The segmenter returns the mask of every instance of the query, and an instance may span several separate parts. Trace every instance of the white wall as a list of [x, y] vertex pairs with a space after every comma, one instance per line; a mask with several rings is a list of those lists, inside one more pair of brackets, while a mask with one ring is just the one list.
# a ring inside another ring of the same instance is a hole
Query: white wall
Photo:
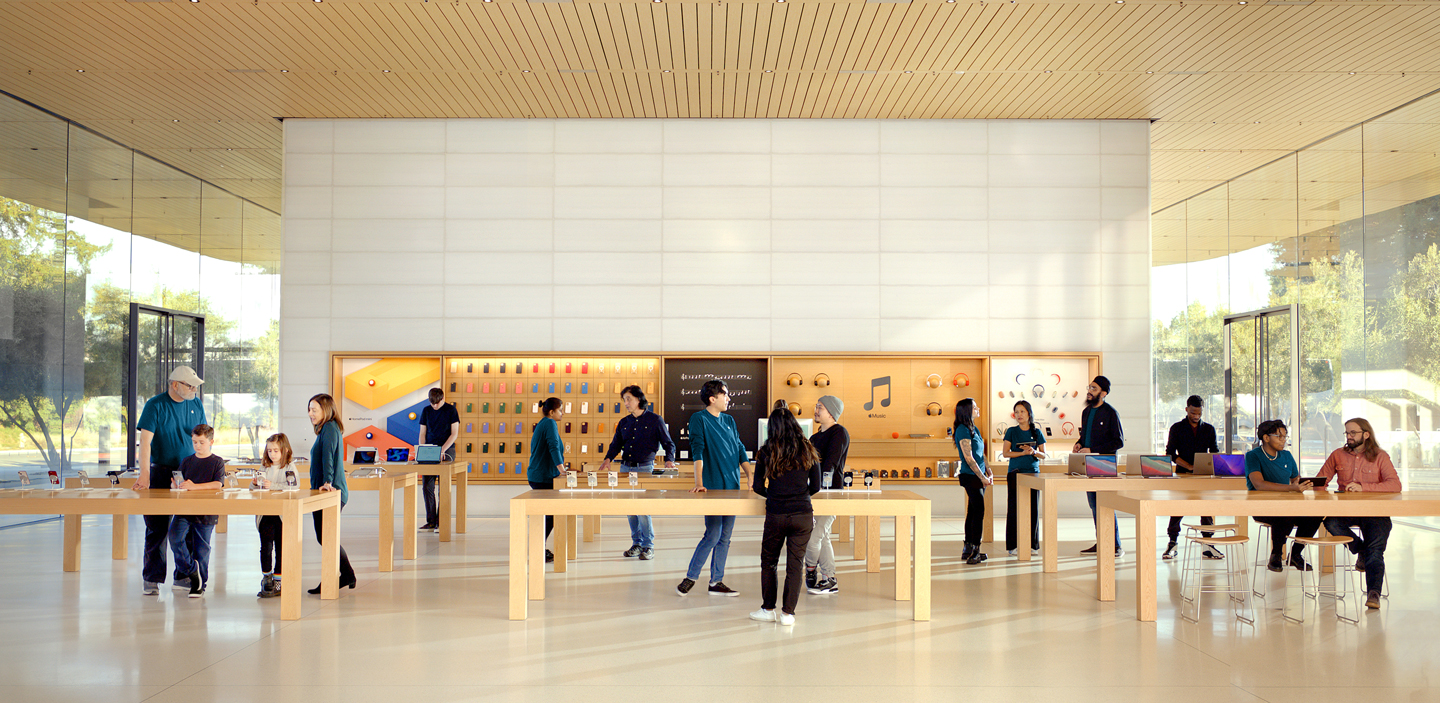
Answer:
[[1132, 450], [1149, 441], [1149, 135], [1146, 121], [576, 120], [286, 120], [281, 405], [285, 431], [309, 441], [303, 403], [327, 387], [327, 352], [367, 350], [682, 351], [1101, 351]]

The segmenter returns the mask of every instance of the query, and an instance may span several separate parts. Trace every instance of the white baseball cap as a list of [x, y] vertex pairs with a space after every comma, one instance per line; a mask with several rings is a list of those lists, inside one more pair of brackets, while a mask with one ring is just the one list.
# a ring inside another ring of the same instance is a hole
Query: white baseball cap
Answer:
[[178, 381], [196, 387], [201, 385], [203, 381], [191, 367], [187, 366], [179, 366], [169, 374], [169, 381]]

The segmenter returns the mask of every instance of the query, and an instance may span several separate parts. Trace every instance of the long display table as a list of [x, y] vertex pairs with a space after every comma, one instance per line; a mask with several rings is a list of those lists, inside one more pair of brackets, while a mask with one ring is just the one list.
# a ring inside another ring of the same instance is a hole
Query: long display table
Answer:
[[[650, 515], [654, 516], [711, 515], [764, 516], [765, 500], [748, 490], [693, 492], [686, 491], [579, 489], [575, 490], [532, 490], [510, 499], [510, 620], [522, 620], [528, 618], [528, 600], [544, 600], [544, 515], [555, 515], [558, 523], [571, 525], [570, 516], [599, 515]], [[895, 517], [895, 600], [911, 600], [911, 519], [914, 525], [913, 620], [930, 620], [931, 550], [931, 501], [909, 491], [825, 491], [811, 497], [815, 514], [872, 518]], [[555, 531], [556, 570], [562, 572], [574, 533], [572, 525]]]
[[320, 510], [324, 516], [321, 566], [322, 600], [338, 599], [340, 496], [339, 491], [192, 491], [104, 489], [14, 490], [0, 491], [0, 514], [62, 515], [64, 527], [62, 569], [67, 572], [80, 571], [81, 515], [279, 515], [282, 519], [282, 569], [292, 586], [281, 590], [281, 620], [295, 620], [301, 617], [301, 589], [295, 586], [302, 583], [303, 516]]

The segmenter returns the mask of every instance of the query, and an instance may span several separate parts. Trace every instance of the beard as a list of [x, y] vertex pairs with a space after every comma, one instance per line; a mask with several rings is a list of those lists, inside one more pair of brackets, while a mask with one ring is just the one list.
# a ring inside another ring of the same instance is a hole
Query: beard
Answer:
[[1099, 399], [1093, 394], [1087, 392], [1086, 397], [1086, 405], [1089, 407], [1097, 407], [1099, 403]]
[[1354, 451], [1359, 448], [1363, 444], [1363, 440], [1346, 439], [1345, 447], [1347, 450]]

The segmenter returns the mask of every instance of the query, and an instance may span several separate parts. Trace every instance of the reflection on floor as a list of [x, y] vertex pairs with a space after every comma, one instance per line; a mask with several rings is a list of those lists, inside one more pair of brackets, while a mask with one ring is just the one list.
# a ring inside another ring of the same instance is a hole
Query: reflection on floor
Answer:
[[[1339, 624], [1328, 607], [1304, 625], [1286, 624], [1273, 593], [1255, 627], [1238, 625], [1214, 595], [1199, 626], [1177, 617], [1178, 566], [1163, 562], [1160, 622], [1139, 623], [1133, 618], [1133, 556], [1121, 561], [1120, 600], [1108, 605], [1094, 600], [1093, 561], [1076, 553], [1094, 541], [1089, 520], [1062, 520], [1062, 572], [1048, 576], [1004, 556], [1003, 545], [989, 545], [990, 562], [970, 567], [959, 560], [961, 520], [936, 521], [934, 621], [915, 624], [909, 604], [894, 602], [891, 573], [869, 574], [842, 544], [839, 595], [803, 596], [793, 628], [750, 622], [745, 615], [758, 606], [759, 519], [742, 519], [737, 526], [725, 579], [742, 597], [718, 599], [699, 589], [683, 600], [673, 592], [702, 529], [698, 518], [660, 518], [656, 561], [621, 558], [630, 541], [623, 519], [606, 519], [604, 535], [585, 545], [568, 574], [549, 575], [549, 600], [532, 603], [529, 621], [506, 620], [506, 522], [472, 518], [469, 533], [441, 546], [433, 533], [421, 534], [421, 558], [377, 574], [373, 518], [347, 519], [344, 542], [360, 573], [360, 586], [329, 603], [307, 595], [304, 620], [280, 622], [277, 600], [258, 601], [258, 539], [246, 519], [233, 519], [231, 534], [217, 536], [212, 588], [202, 601], [189, 600], [166, 587], [158, 598], [140, 596], [141, 521], [132, 517], [129, 560], [110, 560], [109, 518], [87, 518], [81, 574], [60, 572], [61, 524], [53, 522], [0, 531], [0, 701], [305, 701], [637, 701], [743, 701], [771, 695], [790, 701], [1161, 701], [1168, 703], [1235, 701], [1435, 701], [1435, 632], [1440, 631], [1435, 555], [1440, 533], [1398, 526], [1390, 543], [1391, 599], [1356, 625]], [[319, 552], [307, 523], [307, 576], [286, 578], [286, 588], [313, 586]]]

